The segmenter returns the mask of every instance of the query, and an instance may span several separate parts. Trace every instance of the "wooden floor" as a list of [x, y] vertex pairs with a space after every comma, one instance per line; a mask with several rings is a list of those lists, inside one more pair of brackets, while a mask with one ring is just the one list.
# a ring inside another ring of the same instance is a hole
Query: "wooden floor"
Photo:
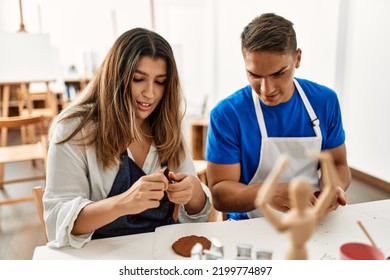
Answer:
[[[11, 204], [0, 206], [0, 260], [22, 260], [31, 259], [36, 246], [45, 245], [45, 240], [35, 205], [33, 201]], [[23, 174], [19, 176], [33, 176], [37, 174], [43, 174], [43, 162], [37, 161], [35, 165], [30, 162], [26, 162], [6, 164], [4, 168], [5, 179], [18, 178], [18, 174]], [[0, 191], [0, 199], [7, 197], [31, 196], [32, 192], [32, 187], [39, 185], [44, 186], [44, 180], [38, 181], [4, 185], [4, 189]], [[17, 131], [9, 130], [8, 135], [8, 142], [14, 144], [20, 144], [20, 133]]]
[[[44, 237], [34, 202], [29, 202], [0, 206], [0, 260], [27, 260], [32, 259], [33, 253], [36, 246], [40, 246], [45, 244]], [[347, 199], [349, 204], [385, 199], [390, 199], [390, 193], [369, 185], [357, 180], [353, 180], [351, 185], [347, 192]], [[39, 185], [44, 185], [44, 181], [36, 181], [36, 182], [20, 184], [6, 185], [4, 190], [0, 190], [0, 199], [7, 195], [11, 196], [26, 195], [30, 195], [32, 187]], [[28, 163], [21, 163], [17, 164], [10, 164], [6, 166], [5, 173], [7, 178], [11, 178], [21, 172], [25, 173], [34, 174], [42, 171], [43, 166], [39, 164], [35, 167]]]
[[[44, 237], [37, 212], [34, 202], [25, 202], [0, 206], [0, 260], [20, 260], [31, 259], [35, 246], [45, 245]], [[19, 184], [5, 185], [4, 190], [0, 190], [0, 199], [5, 196], [14, 197], [32, 194], [32, 187], [39, 185], [44, 185], [44, 181], [35, 181], [37, 182]], [[27, 162], [22, 164], [9, 164], [6, 168], [6, 176], [9, 174], [16, 174], [22, 172], [34, 173], [41, 172], [43, 167], [41, 164], [34, 167]]]

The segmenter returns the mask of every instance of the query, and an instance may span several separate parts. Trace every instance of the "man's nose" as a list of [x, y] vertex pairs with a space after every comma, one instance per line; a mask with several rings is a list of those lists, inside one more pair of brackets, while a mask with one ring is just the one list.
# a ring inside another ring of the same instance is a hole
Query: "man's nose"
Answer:
[[262, 78], [260, 82], [260, 91], [261, 93], [266, 95], [274, 91], [273, 83], [267, 78]]

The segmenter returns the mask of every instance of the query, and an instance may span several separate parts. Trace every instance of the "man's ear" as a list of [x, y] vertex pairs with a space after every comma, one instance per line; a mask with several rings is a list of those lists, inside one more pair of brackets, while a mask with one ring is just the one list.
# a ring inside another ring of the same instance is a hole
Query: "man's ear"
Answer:
[[302, 51], [299, 47], [296, 52], [295, 63], [295, 68], [297, 69], [299, 68], [302, 54]]

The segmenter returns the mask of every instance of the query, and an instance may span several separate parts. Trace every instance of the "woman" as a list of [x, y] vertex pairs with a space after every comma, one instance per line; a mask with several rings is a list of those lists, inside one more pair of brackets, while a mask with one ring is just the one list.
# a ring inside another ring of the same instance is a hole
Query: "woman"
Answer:
[[[50, 139], [47, 166], [47, 184], [43, 198], [47, 231], [49, 241], [48, 246], [55, 247], [70, 246], [79, 248], [92, 239], [154, 231], [155, 227], [180, 222], [200, 222], [207, 221], [211, 206], [207, 187], [201, 184], [197, 177], [191, 154], [185, 143], [181, 128], [182, 115], [181, 108], [181, 94], [178, 73], [172, 50], [168, 42], [158, 34], [142, 28], [136, 28], [126, 32], [117, 39], [89, 86], [81, 93], [77, 100], [63, 111], [56, 119], [50, 129]], [[175, 204], [179, 205], [177, 222], [173, 217]], [[164, 172], [167, 166], [172, 171], [165, 177]]]

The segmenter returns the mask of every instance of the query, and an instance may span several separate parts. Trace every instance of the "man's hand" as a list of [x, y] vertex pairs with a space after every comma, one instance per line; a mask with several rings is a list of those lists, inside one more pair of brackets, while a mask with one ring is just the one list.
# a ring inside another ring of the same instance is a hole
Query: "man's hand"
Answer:
[[283, 184], [279, 184], [272, 199], [269, 203], [270, 206], [275, 209], [282, 212], [286, 212], [290, 210], [292, 208], [291, 207], [288, 190], [289, 183], [285, 183]]

